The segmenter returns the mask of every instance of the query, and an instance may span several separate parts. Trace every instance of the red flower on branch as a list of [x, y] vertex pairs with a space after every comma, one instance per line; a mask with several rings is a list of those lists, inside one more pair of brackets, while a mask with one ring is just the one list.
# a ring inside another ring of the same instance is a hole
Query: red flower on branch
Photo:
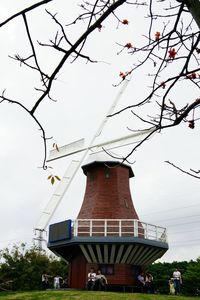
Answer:
[[160, 84], [160, 85], [164, 90], [166, 86], [166, 84], [163, 80]]
[[176, 48], [172, 48], [167, 52], [169, 53], [169, 57], [170, 59], [174, 59], [177, 53], [175, 49]]
[[127, 25], [129, 24], [128, 20], [126, 19], [125, 18], [122, 22], [122, 24]]
[[197, 74], [194, 72], [186, 76], [188, 79], [196, 79], [197, 78]]
[[125, 45], [125, 47], [129, 49], [134, 47], [132, 45], [130, 42]]
[[188, 126], [189, 128], [194, 129], [195, 128], [195, 124], [194, 120], [191, 120], [187, 122], [189, 123]]
[[101, 23], [98, 27], [99, 33], [101, 31], [102, 27]]
[[200, 53], [200, 48], [196, 48], [196, 51], [199, 55]]
[[120, 72], [119, 76], [124, 80], [127, 76], [131, 74], [132, 71], [126, 71], [128, 72], [123, 73], [125, 72]]
[[157, 31], [155, 34], [155, 40], [158, 41], [159, 41], [160, 37], [160, 32]]
[[120, 72], [119, 76], [124, 80], [126, 78], [126, 74], [122, 72]]

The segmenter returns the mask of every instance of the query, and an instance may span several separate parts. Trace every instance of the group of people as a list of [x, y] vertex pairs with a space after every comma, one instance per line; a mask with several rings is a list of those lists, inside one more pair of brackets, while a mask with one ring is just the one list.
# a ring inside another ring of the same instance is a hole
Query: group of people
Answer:
[[100, 269], [98, 269], [96, 273], [93, 268], [91, 268], [89, 274], [88, 272], [87, 285], [87, 289], [90, 290], [106, 290], [107, 280], [107, 278], [102, 274]]
[[54, 277], [50, 275], [49, 275], [44, 271], [42, 274], [42, 289], [45, 290], [49, 288], [49, 278], [53, 278], [53, 285], [54, 289], [61, 289], [59, 288], [63, 287], [61, 288], [68, 287], [67, 280], [68, 279], [63, 279], [61, 276], [57, 275]]
[[[90, 290], [106, 290], [106, 289], [107, 283], [108, 285], [107, 278], [102, 273], [100, 269], [98, 269], [96, 273], [94, 269], [95, 268], [91, 268], [89, 274], [88, 272], [87, 281], [87, 289]], [[145, 272], [141, 272], [137, 277], [139, 288], [140, 286], [141, 292], [150, 293], [154, 293], [155, 291], [154, 289], [153, 278], [152, 274], [149, 272], [143, 273]], [[42, 289], [45, 290], [49, 288], [49, 278], [53, 278], [53, 283], [54, 289], [66, 288], [68, 285], [67, 279], [64, 279], [58, 275], [54, 277], [50, 275], [49, 275], [44, 271], [42, 274]], [[172, 276], [169, 281], [169, 293], [172, 295], [179, 295], [180, 293], [182, 281], [182, 277], [180, 272], [178, 269], [174, 269], [176, 270], [172, 273]]]
[[180, 271], [177, 269], [173, 272], [172, 277], [173, 278], [170, 278], [169, 282], [169, 286], [170, 294], [173, 295], [179, 295], [180, 293], [181, 286], [182, 282], [182, 279]]
[[148, 271], [145, 275], [144, 272], [141, 272], [138, 276], [137, 278], [138, 280], [139, 285], [141, 289], [141, 292], [151, 293], [155, 293], [154, 292], [153, 277], [151, 273], [149, 272]]
[[[142, 272], [138, 275], [137, 279], [142, 292], [150, 293], [154, 293], [155, 291], [153, 281], [153, 276], [148, 271], [145, 275], [144, 272]], [[172, 273], [172, 276], [169, 281], [169, 293], [172, 295], [180, 295], [181, 289], [182, 279], [180, 271], [178, 269], [174, 269], [176, 270]]]

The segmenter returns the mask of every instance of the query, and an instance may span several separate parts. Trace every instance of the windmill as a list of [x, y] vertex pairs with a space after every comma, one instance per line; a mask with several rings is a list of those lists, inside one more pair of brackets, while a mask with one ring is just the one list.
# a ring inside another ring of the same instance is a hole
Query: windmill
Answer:
[[111, 140], [106, 141], [95, 145], [96, 138], [100, 136], [109, 118], [107, 116], [113, 113], [119, 101], [128, 85], [131, 80], [125, 80], [119, 92], [110, 107], [106, 115], [103, 120], [98, 129], [87, 146], [85, 146], [85, 139], [83, 138], [71, 143], [66, 145], [50, 151], [49, 157], [47, 161], [48, 162], [68, 156], [81, 152], [83, 152], [82, 157], [78, 160], [72, 160], [59, 184], [53, 194], [50, 200], [43, 211], [34, 229], [35, 235], [34, 240], [38, 242], [39, 249], [42, 249], [42, 242], [45, 241], [44, 234], [49, 223], [49, 222], [56, 210], [68, 189], [72, 181], [76, 174], [89, 152], [95, 153], [105, 151], [109, 151], [132, 144], [138, 142], [137, 138], [148, 137], [155, 131], [155, 127], [145, 130], [141, 130], [137, 132]]

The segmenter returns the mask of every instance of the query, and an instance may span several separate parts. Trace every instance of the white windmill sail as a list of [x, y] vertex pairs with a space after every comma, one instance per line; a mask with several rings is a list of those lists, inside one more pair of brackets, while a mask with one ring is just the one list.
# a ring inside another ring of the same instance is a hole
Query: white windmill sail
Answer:
[[152, 134], [151, 133], [155, 131], [156, 128], [154, 127], [151, 128], [143, 130], [140, 130], [131, 134], [124, 136], [98, 144], [91, 147], [90, 148], [91, 151], [96, 153], [97, 152], [107, 151], [126, 146], [140, 142], [142, 138], [149, 137], [147, 136]]
[[[42, 241], [42, 234], [47, 226], [56, 209], [61, 201], [64, 195], [68, 189], [72, 180], [76, 174], [79, 168], [82, 164], [84, 160], [95, 140], [101, 133], [108, 120], [107, 116], [112, 114], [118, 102], [126, 88], [129, 82], [128, 80], [125, 80], [119, 92], [113, 102], [97, 131], [91, 140], [88, 147], [86, 148], [82, 157], [80, 161], [74, 161], [71, 166], [67, 170], [64, 176], [61, 180], [55, 192], [47, 205], [35, 227], [35, 234], [39, 233], [38, 234], [38, 235], [39, 236], [34, 239], [39, 241], [39, 248], [41, 248], [41, 244], [40, 241]], [[77, 147], [74, 147], [78, 149], [78, 145], [82, 144], [84, 141], [80, 140], [75, 142], [75, 143]], [[73, 143], [69, 147], [73, 148]], [[72, 149], [72, 152], [76, 150]]]
[[66, 191], [74, 177], [79, 167], [80, 163], [79, 161], [73, 160], [72, 160], [65, 173], [61, 181], [58, 185], [51, 198], [47, 205], [43, 211], [37, 223], [35, 230], [45, 230], [50, 220], [61, 200]]
[[144, 138], [144, 135], [148, 136], [148, 134], [152, 133], [157, 128], [153, 127], [148, 129], [142, 130], [140, 130], [131, 134], [124, 136], [111, 140], [106, 141], [101, 143], [86, 147], [82, 146], [84, 145], [84, 139], [78, 140], [72, 143], [62, 146], [57, 149], [54, 149], [50, 151], [50, 155], [47, 161], [48, 162], [64, 157], [69, 156], [76, 153], [88, 150], [90, 150], [93, 152], [100, 152], [106, 150], [111, 150], [117, 148], [123, 147], [134, 143], [138, 143], [141, 139], [142, 138]]
[[[85, 142], [84, 138], [81, 139], [76, 141], [60, 147], [58, 149], [54, 149], [50, 151], [50, 154], [48, 159], [47, 162], [49, 162], [63, 157], [77, 153], [84, 150], [84, 144]], [[83, 149], [83, 150], [79, 150], [82, 149]]]

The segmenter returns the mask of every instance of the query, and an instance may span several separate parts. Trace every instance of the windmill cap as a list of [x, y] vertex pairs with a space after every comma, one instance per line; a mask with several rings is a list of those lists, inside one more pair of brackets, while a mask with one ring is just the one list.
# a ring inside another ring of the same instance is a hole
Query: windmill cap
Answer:
[[82, 166], [83, 172], [86, 176], [87, 174], [87, 172], [90, 167], [90, 166], [106, 164], [109, 167], [119, 166], [124, 167], [129, 169], [129, 178], [134, 177], [134, 174], [130, 165], [126, 163], [122, 163], [120, 159], [114, 158], [104, 152], [103, 154], [102, 152], [100, 153], [90, 154], [84, 165]]

